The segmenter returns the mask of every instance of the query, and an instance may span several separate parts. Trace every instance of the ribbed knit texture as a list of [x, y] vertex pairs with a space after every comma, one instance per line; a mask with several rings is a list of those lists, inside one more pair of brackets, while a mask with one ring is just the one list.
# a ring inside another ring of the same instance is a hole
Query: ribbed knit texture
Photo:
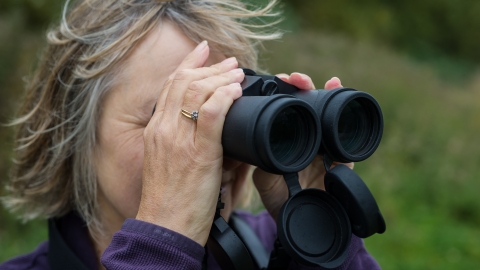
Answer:
[[108, 269], [177, 269], [201, 269], [201, 263], [204, 253], [204, 248], [192, 240], [180, 234], [165, 228], [157, 226], [153, 224], [137, 220], [127, 219], [123, 225], [121, 230], [114, 235], [111, 243], [102, 256], [101, 261], [104, 266]]
[[[48, 250], [48, 242], [42, 242], [33, 252], [16, 257], [9, 260], [1, 264], [0, 265], [0, 270], [24, 270], [37, 269], [41, 270], [45, 269], [49, 269], [47, 254]], [[7, 247], [0, 247], [1, 250]]]

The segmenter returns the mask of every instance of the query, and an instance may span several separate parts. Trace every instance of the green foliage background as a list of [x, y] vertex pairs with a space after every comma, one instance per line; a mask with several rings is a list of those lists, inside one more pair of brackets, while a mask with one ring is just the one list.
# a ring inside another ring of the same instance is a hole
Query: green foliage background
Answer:
[[368, 38], [375, 42], [386, 43], [395, 47], [419, 53], [442, 53], [454, 57], [478, 63], [480, 59], [480, 52], [478, 48], [480, 37], [480, 31], [478, 31], [480, 24], [480, 2], [475, 0], [407, 0], [401, 1], [369, 0], [348, 0], [326, 1], [294, 0], [285, 0], [290, 4], [289, 8], [293, 9], [304, 27], [314, 29], [326, 30], [345, 33], [355, 38]]
[[[340, 77], [344, 85], [367, 91], [376, 97], [382, 107], [385, 118], [384, 138], [376, 154], [366, 161], [356, 164], [355, 169], [363, 178], [374, 194], [387, 222], [387, 233], [366, 239], [367, 248], [385, 269], [477, 269], [480, 265], [480, 201], [477, 196], [480, 189], [480, 142], [478, 138], [480, 131], [480, 43], [479, 1], [425, 0], [388, 1], [370, 0], [308, 1], [303, 0], [285, 0], [286, 19], [281, 26], [289, 30], [282, 41], [266, 43], [266, 51], [262, 56], [262, 63], [273, 73], [299, 71], [310, 75], [319, 89], [332, 76]], [[2, 0], [0, 6], [0, 122], [5, 123], [12, 118], [23, 90], [22, 78], [31, 72], [44, 42], [44, 33], [50, 22], [58, 19], [62, 0]], [[0, 262], [33, 249], [47, 235], [44, 220], [22, 224], [0, 207]], [[0, 127], [0, 179], [6, 181], [12, 150], [12, 133], [10, 128]]]

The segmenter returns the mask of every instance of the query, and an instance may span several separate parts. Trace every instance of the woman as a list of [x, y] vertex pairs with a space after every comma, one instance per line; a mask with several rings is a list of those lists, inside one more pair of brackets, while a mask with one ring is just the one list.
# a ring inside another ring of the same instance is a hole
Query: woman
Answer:
[[[265, 16], [277, 16], [271, 10], [275, 0], [265, 8], [249, 11], [238, 0], [182, 0], [170, 1], [148, 0], [83, 0], [65, 8], [60, 26], [48, 33], [49, 45], [29, 86], [19, 117], [14, 124], [18, 125], [16, 159], [6, 205], [15, 210], [20, 210], [24, 218], [43, 216], [50, 218], [50, 241], [42, 244], [32, 253], [6, 262], [0, 269], [29, 269], [68, 268], [74, 264], [77, 268], [140, 269], [188, 268], [200, 270], [205, 252], [204, 248], [211, 226], [220, 187], [222, 191], [222, 201], [227, 203], [221, 214], [226, 220], [245, 195], [250, 165], [223, 158], [221, 136], [224, 118], [232, 103], [242, 95], [240, 83], [245, 76], [238, 66], [257, 69], [256, 45], [259, 41], [277, 38], [278, 34], [253, 33], [249, 19]], [[272, 251], [275, 238], [274, 219], [289, 193], [283, 180], [278, 176], [256, 169], [253, 175], [255, 185], [268, 212], [255, 217], [245, 213], [239, 214], [256, 232], [268, 251]], [[348, 258], [342, 267], [371, 269], [379, 267], [365, 250], [360, 239], [353, 237]], [[320, 156], [300, 174], [301, 186], [322, 188], [324, 172]], [[291, 75], [279, 74], [282, 79], [304, 90], [315, 89], [311, 80], [307, 75], [295, 73]], [[339, 87], [341, 82], [335, 77], [326, 83], [327, 90]], [[208, 268], [219, 269], [211, 255], [208, 259]], [[194, 121], [189, 113], [198, 109], [198, 120]], [[301, 267], [292, 261], [291, 268]]]

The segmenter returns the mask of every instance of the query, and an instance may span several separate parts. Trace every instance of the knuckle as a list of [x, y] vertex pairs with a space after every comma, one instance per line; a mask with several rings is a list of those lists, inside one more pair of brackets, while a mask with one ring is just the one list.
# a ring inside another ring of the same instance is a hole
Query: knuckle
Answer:
[[175, 73], [174, 80], [177, 81], [182, 81], [187, 80], [192, 76], [193, 70], [189, 69], [182, 69], [184, 70], [179, 70], [179, 71]]
[[204, 88], [205, 90], [206, 86], [204, 82], [200, 81], [194, 81], [190, 83], [188, 89], [195, 92], [201, 92]]
[[229, 85], [227, 89], [226, 89], [229, 94], [234, 97], [238, 97], [242, 95], [242, 88], [240, 84], [238, 83], [234, 83], [230, 85]]
[[220, 101], [225, 101], [225, 100], [230, 98], [232, 90], [233, 91], [234, 91], [231, 86], [225, 86], [227, 87], [223, 87], [217, 90], [215, 94], [217, 99], [222, 100]]
[[143, 132], [143, 135], [144, 141], [150, 141], [150, 139], [153, 135], [151, 134], [154, 134], [152, 125], [147, 125]]
[[200, 108], [199, 112], [199, 116], [200, 114], [202, 118], [208, 122], [214, 121], [218, 116], [220, 109], [219, 111], [218, 105], [217, 105], [210, 103], [206, 103]]
[[195, 149], [194, 144], [194, 140], [187, 140], [183, 139], [185, 140], [178, 140], [176, 141], [176, 145], [178, 149], [182, 149], [188, 151], [193, 151], [191, 150]]
[[224, 67], [222, 66], [216, 66], [214, 67], [213, 68], [213, 73], [218, 75], [219, 74], [225, 73], [226, 71]]
[[155, 145], [161, 145], [167, 143], [165, 142], [169, 142], [173, 141], [173, 136], [172, 132], [168, 132], [162, 131], [165, 129], [157, 129], [153, 137], [153, 141]]
[[144, 139], [145, 144], [152, 144], [158, 146], [162, 143], [168, 142], [173, 140], [173, 133], [171, 132], [167, 132], [168, 129], [164, 127], [165, 126], [159, 123], [157, 123], [153, 125], [147, 125], [147, 127], [145, 128], [143, 133]]
[[226, 72], [220, 75], [223, 80], [224, 81], [226, 82], [224, 83], [229, 83], [234, 81], [236, 78], [236, 74], [235, 74], [231, 72]]
[[226, 86], [219, 89], [218, 90], [215, 94], [216, 94], [218, 99], [222, 100], [224, 102], [236, 99], [237, 97], [241, 96], [241, 88], [238, 86], [234, 84], [232, 84], [227, 86]]
[[213, 65], [208, 68], [211, 74], [219, 74], [223, 72], [223, 69], [221, 63], [220, 63]]

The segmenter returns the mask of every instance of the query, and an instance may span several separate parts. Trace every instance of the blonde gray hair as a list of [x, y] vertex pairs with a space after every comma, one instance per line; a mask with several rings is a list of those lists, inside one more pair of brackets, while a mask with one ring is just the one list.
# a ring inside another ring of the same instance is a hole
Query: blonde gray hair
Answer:
[[7, 186], [8, 196], [3, 199], [6, 206], [27, 220], [38, 217], [59, 217], [72, 210], [77, 211], [87, 223], [90, 229], [100, 230], [101, 226], [96, 198], [97, 186], [95, 170], [92, 164], [102, 97], [114, 84], [119, 65], [149, 31], [167, 19], [179, 26], [189, 38], [196, 42], [207, 40], [212, 48], [221, 52], [227, 57], [236, 56], [241, 66], [257, 69], [257, 49], [262, 41], [279, 38], [280, 33], [271, 29], [261, 18], [270, 17], [277, 18], [278, 14], [271, 10], [278, 1], [272, 0], [263, 8], [253, 9], [238, 0], [82, 0], [70, 4], [67, 0], [59, 26], [47, 33], [48, 45], [35, 72], [27, 85], [27, 91], [17, 119], [11, 124], [17, 127], [15, 155], [11, 178]]

